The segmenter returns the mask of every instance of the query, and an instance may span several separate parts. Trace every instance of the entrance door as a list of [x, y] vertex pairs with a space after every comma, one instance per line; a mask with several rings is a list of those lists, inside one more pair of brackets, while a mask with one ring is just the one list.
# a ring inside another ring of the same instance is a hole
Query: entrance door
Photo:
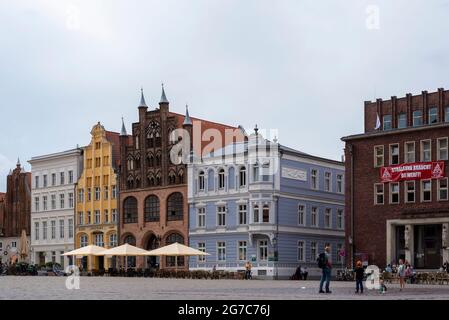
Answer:
[[442, 224], [438, 225], [420, 225], [414, 227], [415, 257], [415, 264], [416, 268], [431, 269], [435, 269], [439, 268], [442, 264], [442, 256], [441, 252], [442, 246]]
[[45, 257], [44, 252], [39, 252], [39, 264], [40, 266], [45, 265]]
[[[159, 242], [155, 236], [156, 235], [151, 235], [147, 242], [146, 246], [146, 250], [150, 251], [155, 249], [159, 248]], [[161, 259], [157, 256], [148, 256], [147, 259], [147, 267], [150, 268], [159, 268], [160, 263], [159, 259]]]
[[104, 256], [98, 256], [98, 269], [100, 270], [104, 269]]
[[401, 225], [403, 226], [396, 226], [396, 252], [395, 259], [395, 263], [398, 263], [400, 259], [405, 260], [405, 226]]

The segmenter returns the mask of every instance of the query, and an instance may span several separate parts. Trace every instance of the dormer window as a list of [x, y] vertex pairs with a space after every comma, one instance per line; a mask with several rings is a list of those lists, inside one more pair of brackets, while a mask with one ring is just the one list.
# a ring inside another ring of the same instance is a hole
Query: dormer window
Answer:
[[438, 122], [438, 109], [435, 107], [430, 107], [428, 111], [428, 122], [429, 124], [433, 124]]
[[391, 130], [392, 128], [392, 116], [390, 115], [384, 115], [383, 118], [383, 130]]

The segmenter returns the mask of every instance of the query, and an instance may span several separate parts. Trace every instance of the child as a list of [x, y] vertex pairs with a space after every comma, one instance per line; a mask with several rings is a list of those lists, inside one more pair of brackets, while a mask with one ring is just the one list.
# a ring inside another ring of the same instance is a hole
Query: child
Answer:
[[363, 294], [363, 283], [364, 273], [364, 269], [362, 265], [362, 263], [359, 259], [359, 261], [357, 261], [355, 270], [356, 280], [356, 293], [359, 293], [359, 287], [360, 289], [361, 294]]

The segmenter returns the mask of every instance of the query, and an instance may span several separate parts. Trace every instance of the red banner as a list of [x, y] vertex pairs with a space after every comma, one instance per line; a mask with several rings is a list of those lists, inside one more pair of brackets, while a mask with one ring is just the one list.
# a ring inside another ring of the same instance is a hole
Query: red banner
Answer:
[[380, 173], [381, 182], [394, 182], [408, 180], [438, 179], [444, 177], [444, 161], [438, 161], [436, 162], [429, 162], [409, 163], [381, 168]]

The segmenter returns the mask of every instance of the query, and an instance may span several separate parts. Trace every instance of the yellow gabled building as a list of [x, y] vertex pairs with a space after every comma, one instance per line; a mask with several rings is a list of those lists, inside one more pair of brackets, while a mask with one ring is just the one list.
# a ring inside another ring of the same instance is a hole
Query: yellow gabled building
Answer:
[[[75, 215], [76, 215], [75, 232], [75, 248], [78, 248], [92, 244], [107, 248], [117, 246], [118, 240], [118, 214], [117, 205], [118, 197], [117, 176], [118, 162], [120, 157], [119, 146], [119, 133], [106, 131], [99, 121], [91, 130], [91, 141], [89, 145], [83, 148], [83, 152], [84, 164], [82, 173], [76, 186], [76, 191], [77, 197]], [[104, 257], [85, 257], [82, 259], [77, 259], [77, 266], [83, 265], [83, 270], [96, 270], [107, 269], [113, 265], [112, 258]]]

